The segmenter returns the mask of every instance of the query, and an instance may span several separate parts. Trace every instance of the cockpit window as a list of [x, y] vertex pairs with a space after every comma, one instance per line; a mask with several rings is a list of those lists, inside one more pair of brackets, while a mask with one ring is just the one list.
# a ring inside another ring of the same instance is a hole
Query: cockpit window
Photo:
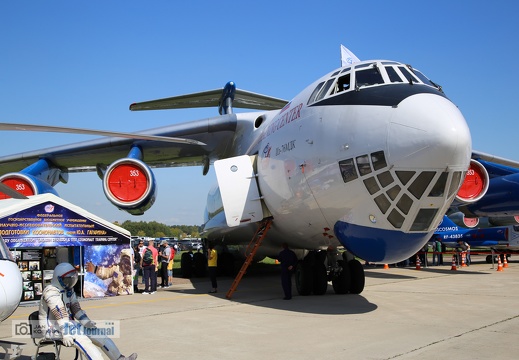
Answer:
[[417, 83], [418, 81], [417, 77], [409, 71], [406, 67], [402, 66], [399, 66], [398, 68], [402, 73], [405, 78], [409, 81], [411, 81]]
[[350, 89], [350, 83], [351, 77], [349, 73], [347, 74], [342, 76], [338, 78], [337, 82], [335, 85], [335, 90], [334, 88], [333, 94], [340, 93], [338, 92], [346, 91]]
[[436, 84], [431, 81], [424, 75], [419, 71], [415, 69], [412, 69], [413, 73], [425, 84], [430, 85], [435, 87], [439, 87]]
[[368, 86], [378, 84], [383, 84], [384, 82], [383, 78], [378, 69], [378, 68], [374, 67], [369, 69], [358, 71], [356, 73], [356, 86], [359, 87]]
[[403, 82], [403, 81], [394, 68], [390, 66], [385, 67], [385, 68], [390, 80], [392, 83], [399, 82]]
[[332, 78], [327, 81], [315, 99], [315, 101], [318, 101], [325, 97], [328, 93], [328, 91], [335, 80], [335, 78]]
[[319, 83], [312, 93], [308, 101], [308, 104], [313, 103], [315, 101], [315, 97], [316, 97], [319, 91], [322, 87], [324, 83], [325, 82], [320, 82], [322, 83]]

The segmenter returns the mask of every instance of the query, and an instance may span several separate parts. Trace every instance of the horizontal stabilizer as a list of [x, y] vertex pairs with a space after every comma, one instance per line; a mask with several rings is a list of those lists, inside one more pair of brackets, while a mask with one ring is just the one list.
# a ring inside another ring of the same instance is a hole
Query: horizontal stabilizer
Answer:
[[[130, 111], [151, 110], [177, 109], [186, 108], [211, 107], [219, 107], [222, 94], [222, 89], [208, 91], [189, 94], [149, 101], [134, 103], [130, 105]], [[233, 107], [240, 108], [263, 110], [274, 110], [283, 108], [289, 101], [286, 100], [259, 94], [243, 90], [236, 89], [234, 96]]]

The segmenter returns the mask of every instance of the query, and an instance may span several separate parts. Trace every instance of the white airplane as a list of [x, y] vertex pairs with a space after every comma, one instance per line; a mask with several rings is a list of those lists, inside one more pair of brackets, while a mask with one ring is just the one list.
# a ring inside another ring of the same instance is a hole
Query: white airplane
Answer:
[[[396, 61], [369, 60], [336, 69], [311, 84], [290, 101], [236, 89], [231, 81], [222, 89], [132, 104], [131, 111], [219, 106], [220, 116], [147, 130], [134, 135], [112, 133], [112, 137], [0, 157], [3, 174], [0, 181], [28, 195], [51, 191], [58, 181], [66, 182], [69, 172], [96, 171], [102, 179], [103, 189], [109, 201], [119, 208], [133, 214], [141, 214], [153, 204], [157, 188], [152, 168], [194, 165], [202, 166], [204, 176], [214, 163], [218, 184], [209, 194], [206, 212], [205, 235], [208, 240], [227, 245], [247, 245], [257, 228], [257, 222], [270, 217], [273, 221], [257, 256], [276, 257], [284, 241], [295, 250], [301, 260], [296, 275], [296, 284], [300, 294], [323, 293], [329, 280], [320, 250], [342, 245], [350, 253], [369, 262], [396, 263], [413, 255], [428, 241], [456, 196], [471, 162], [471, 136], [463, 115], [436, 84], [412, 67]], [[361, 293], [364, 287], [364, 271], [359, 261], [347, 256], [338, 262], [340, 272], [332, 279], [337, 293]], [[0, 130], [81, 131], [19, 124], [0, 123]], [[236, 107], [262, 111], [234, 113]]]

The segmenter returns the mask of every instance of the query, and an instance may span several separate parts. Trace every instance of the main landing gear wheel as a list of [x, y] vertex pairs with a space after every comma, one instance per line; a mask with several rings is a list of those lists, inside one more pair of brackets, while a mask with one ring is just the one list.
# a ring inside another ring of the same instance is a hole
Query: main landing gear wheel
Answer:
[[352, 294], [359, 294], [363, 291], [365, 284], [365, 277], [364, 270], [362, 265], [359, 261], [355, 259], [348, 262], [348, 266], [350, 271], [351, 283], [349, 292]]
[[348, 294], [351, 284], [351, 278], [349, 266], [347, 264], [344, 260], [339, 260], [338, 263], [341, 268], [340, 273], [332, 278], [332, 284], [335, 294]]

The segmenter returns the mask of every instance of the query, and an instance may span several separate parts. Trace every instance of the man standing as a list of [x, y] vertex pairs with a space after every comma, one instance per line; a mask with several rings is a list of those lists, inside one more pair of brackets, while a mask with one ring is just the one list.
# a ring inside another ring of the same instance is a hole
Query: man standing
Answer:
[[145, 289], [142, 294], [155, 294], [157, 287], [157, 276], [156, 269], [158, 262], [158, 252], [154, 245], [154, 240], [149, 240], [148, 246], [143, 248], [141, 255], [141, 266], [143, 270], [143, 274], [145, 285]]
[[208, 246], [208, 271], [212, 286], [212, 290], [209, 291], [209, 293], [216, 293], [217, 291], [217, 281], [216, 277], [217, 271], [217, 259], [218, 255], [216, 249], [215, 251], [214, 246], [211, 242]]
[[169, 287], [168, 280], [169, 279], [168, 274], [168, 265], [170, 258], [171, 253], [171, 249], [168, 244], [166, 240], [162, 240], [160, 245], [162, 249], [162, 250], [159, 255], [160, 260], [161, 264], [160, 266], [161, 280], [162, 278], [161, 284], [161, 288], [165, 288]]
[[282, 244], [283, 249], [278, 256], [278, 260], [281, 264], [281, 282], [285, 297], [282, 299], [286, 300], [290, 300], [292, 297], [292, 284], [291, 275], [297, 264], [297, 256], [293, 251], [289, 249], [287, 242]]

